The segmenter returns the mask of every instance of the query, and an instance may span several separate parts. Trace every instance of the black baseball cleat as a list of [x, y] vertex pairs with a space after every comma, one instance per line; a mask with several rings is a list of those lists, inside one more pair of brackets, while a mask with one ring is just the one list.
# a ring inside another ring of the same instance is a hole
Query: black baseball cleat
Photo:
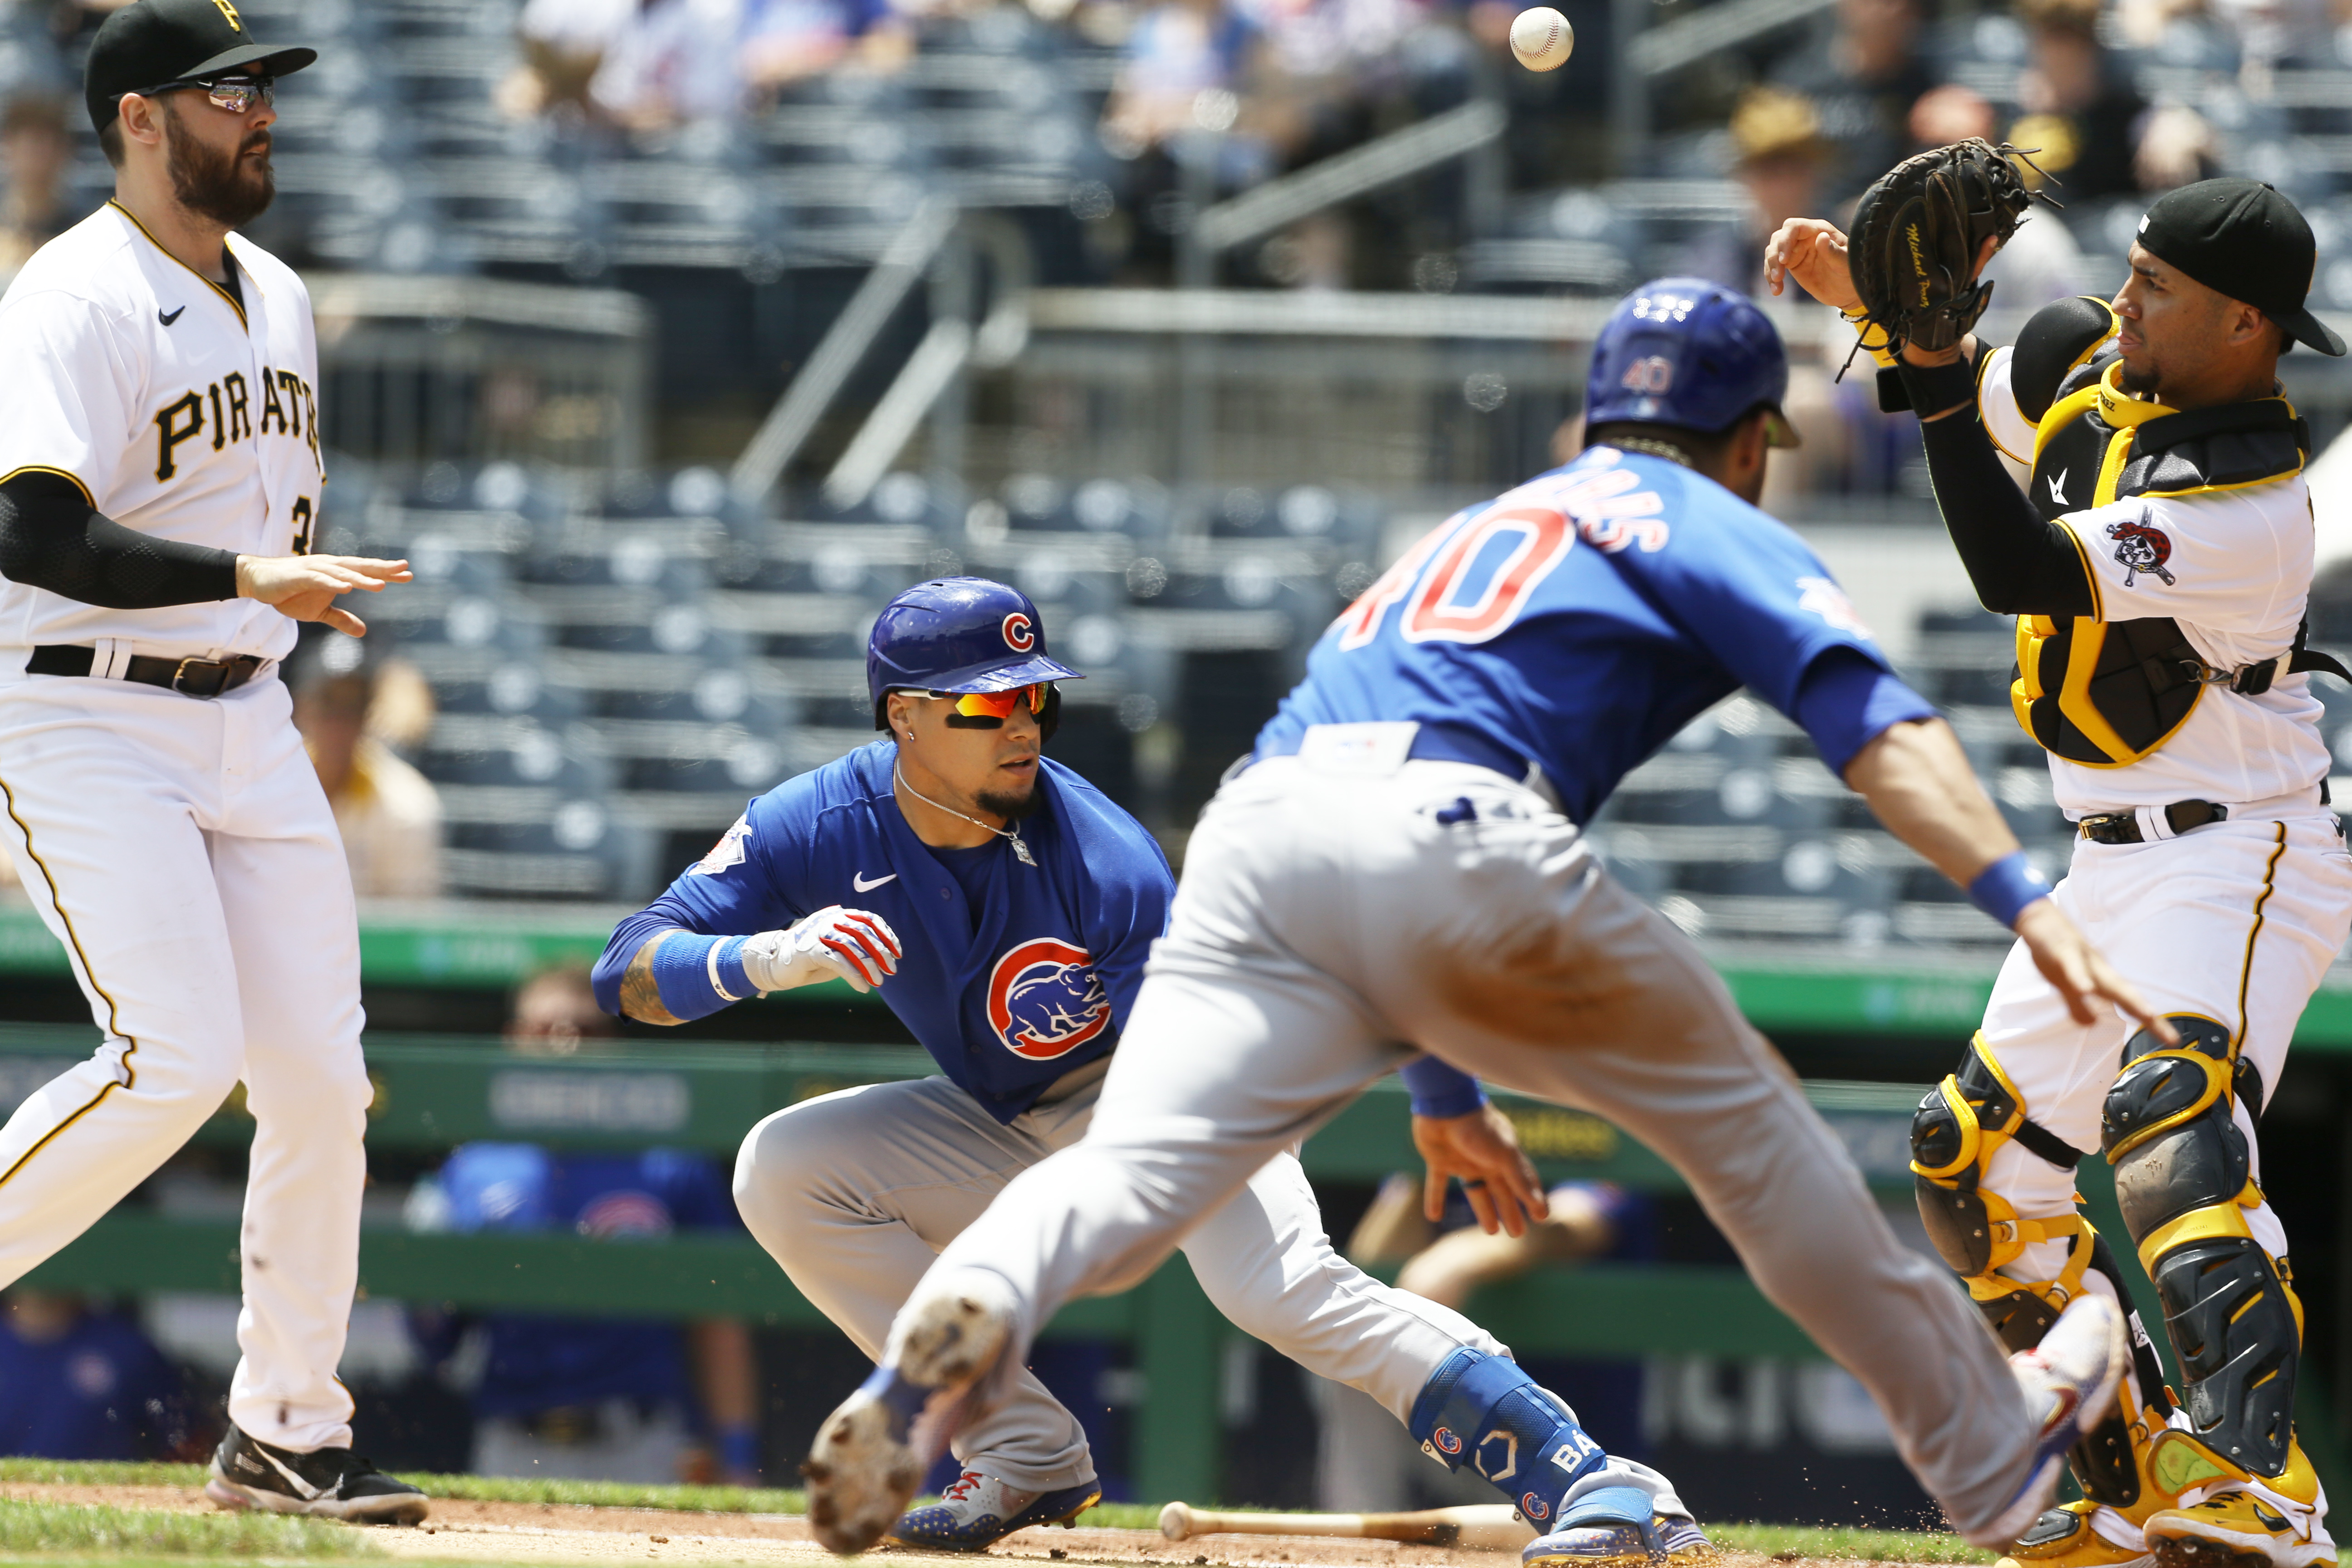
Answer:
[[383, 1473], [348, 1448], [325, 1448], [303, 1454], [265, 1444], [231, 1424], [214, 1455], [205, 1494], [223, 1508], [329, 1517], [354, 1523], [415, 1525], [425, 1519], [428, 1498], [417, 1489]]

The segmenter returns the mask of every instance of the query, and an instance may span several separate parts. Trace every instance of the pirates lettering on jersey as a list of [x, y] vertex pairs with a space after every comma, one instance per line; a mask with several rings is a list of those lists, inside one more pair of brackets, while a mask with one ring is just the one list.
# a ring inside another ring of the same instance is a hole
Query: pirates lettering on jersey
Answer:
[[[2045, 519], [2053, 520], [2135, 496], [2170, 497], [2274, 482], [2300, 472], [2310, 446], [2308, 427], [2282, 397], [2183, 412], [2132, 398], [2120, 388], [2120, 361], [2109, 344], [2071, 374], [2037, 428], [2034, 473], [2028, 492]], [[2122, 767], [2152, 754], [2180, 731], [2213, 676], [2173, 618], [2132, 616], [2119, 609], [2116, 616], [2020, 617], [2011, 700], [2018, 721], [2037, 742], [2062, 759], [2094, 767]], [[2079, 549], [2111, 548], [2132, 587], [2142, 574], [2171, 585], [2172, 542], [2149, 510], [2105, 528], [2105, 541], [2075, 537]], [[2096, 601], [2099, 582], [2086, 560], [2084, 569]], [[2089, 494], [2082, 493], [2083, 475], [2095, 476]]]
[[159, 483], [173, 479], [182, 468], [181, 447], [208, 435], [211, 451], [219, 452], [229, 443], [273, 434], [305, 441], [323, 473], [317, 426], [315, 393], [310, 383], [295, 370], [276, 370], [265, 365], [257, 373], [260, 396], [257, 418], [252, 411], [254, 394], [242, 372], [229, 372], [201, 392], [187, 390], [158, 409], [153, 417], [157, 456], [155, 477]]
[[1022, 942], [1001, 956], [992, 970], [987, 996], [989, 1023], [1009, 1051], [1030, 1059], [1056, 1058], [1098, 1037], [1111, 1024], [1112, 1005], [1086, 950], [1057, 939], [1043, 938]]

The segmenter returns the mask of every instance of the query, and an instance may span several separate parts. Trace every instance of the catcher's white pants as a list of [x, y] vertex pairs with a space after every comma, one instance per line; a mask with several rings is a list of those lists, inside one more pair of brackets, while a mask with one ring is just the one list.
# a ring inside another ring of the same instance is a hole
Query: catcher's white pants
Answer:
[[[1013, 1178], [1084, 1134], [1102, 1088], [1102, 1063], [1073, 1071], [1050, 1100], [1004, 1125], [946, 1078], [870, 1085], [813, 1099], [771, 1115], [746, 1137], [735, 1173], [736, 1201], [748, 1226], [801, 1289], [869, 1355], [879, 1358], [891, 1320], [940, 1249], [963, 1232]], [[1507, 1354], [1499, 1342], [1454, 1310], [1380, 1283], [1336, 1252], [1325, 1234], [1316, 1198], [1296, 1157], [1277, 1152], [1185, 1240], [1185, 1252], [1202, 1289], [1232, 1322], [1321, 1375], [1362, 1389], [1402, 1419], [1437, 1366], [1458, 1346]], [[967, 1466], [1024, 1490], [1055, 1490], [1096, 1477], [1081, 1425], [1025, 1370], [1007, 1397], [957, 1433], [953, 1451]]]
[[213, 701], [116, 680], [18, 676], [0, 686], [0, 834], [42, 919], [65, 945], [104, 1038], [96, 1053], [28, 1098], [0, 1130], [0, 1286], [13, 1281], [76, 1237], [173, 1153], [243, 1079], [255, 1127], [241, 1240], [244, 1299], [228, 1413], [247, 1434], [293, 1450], [349, 1446], [352, 1400], [336, 1379], [355, 1284], [365, 1110], [372, 1093], [362, 1058], [358, 948], [353, 896], [331, 809], [291, 721], [289, 692], [278, 679], [262, 679]]
[[1494, 1083], [1604, 1114], [1679, 1170], [1767, 1294], [1874, 1394], [1908, 1465], [1964, 1530], [1988, 1524], [2021, 1486], [2037, 1436], [2004, 1354], [1942, 1266], [1899, 1244], [1847, 1155], [1777, 1054], [1741, 1017], [1717, 977], [1675, 928], [1599, 870], [1577, 828], [1532, 793], [1489, 771], [1451, 763], [1408, 761], [1386, 774], [1328, 772], [1289, 757], [1259, 763], [1225, 784], [1199, 821], [1174, 908], [1084, 1142], [1024, 1174], [943, 1253], [916, 1297], [971, 1287], [1014, 1299], [1024, 1335], [1072, 1297], [1121, 1289], [1141, 1278], [1278, 1150], [1311, 1132], [1417, 1045]]
[[[2261, 1074], [2265, 1095], [2275, 1093], [2296, 1022], [2352, 927], [2352, 860], [2332, 815], [2318, 812], [2284, 820], [2229, 820], [2170, 839], [2119, 847], [2079, 841], [2053, 900], [2157, 1012], [2200, 1015], [2231, 1028]], [[1988, 1005], [1981, 1035], [2034, 1121], [2091, 1159], [2099, 1159], [2101, 1108], [2134, 1026], [2118, 1014], [2079, 1026], [2021, 945], [2009, 953]], [[2028, 1219], [2074, 1214], [2074, 1175], [2037, 1158], [2013, 1141], [1992, 1154], [1982, 1182]], [[2000, 1272], [2021, 1280], [2054, 1279], [2065, 1262], [2066, 1242], [2034, 1243]], [[2245, 1214], [2252, 1236], [2275, 1258], [2287, 1254], [2287, 1239], [2273, 1208], [2267, 1203]], [[2256, 1127], [2242, 1103], [2234, 1115], [2262, 1174]], [[2109, 1237], [2119, 1259], [2132, 1254], [2129, 1237]]]

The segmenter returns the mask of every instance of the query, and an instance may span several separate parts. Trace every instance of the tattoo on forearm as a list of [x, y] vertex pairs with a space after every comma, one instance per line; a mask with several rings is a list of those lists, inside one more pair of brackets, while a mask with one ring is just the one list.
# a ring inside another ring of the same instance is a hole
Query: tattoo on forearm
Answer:
[[622, 1013], [632, 1019], [656, 1025], [672, 1026], [684, 1022], [671, 1014], [662, 1002], [652, 967], [653, 955], [667, 933], [644, 942], [628, 964], [622, 980], [620, 993]]

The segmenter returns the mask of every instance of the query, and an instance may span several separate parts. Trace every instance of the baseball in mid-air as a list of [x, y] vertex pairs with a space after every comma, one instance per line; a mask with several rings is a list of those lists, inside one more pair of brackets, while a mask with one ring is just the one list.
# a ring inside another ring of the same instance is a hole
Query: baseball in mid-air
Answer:
[[1573, 50], [1574, 36], [1571, 25], [1560, 12], [1545, 5], [1521, 11], [1512, 24], [1509, 38], [1512, 52], [1520, 64], [1534, 71], [1549, 71], [1566, 63]]

